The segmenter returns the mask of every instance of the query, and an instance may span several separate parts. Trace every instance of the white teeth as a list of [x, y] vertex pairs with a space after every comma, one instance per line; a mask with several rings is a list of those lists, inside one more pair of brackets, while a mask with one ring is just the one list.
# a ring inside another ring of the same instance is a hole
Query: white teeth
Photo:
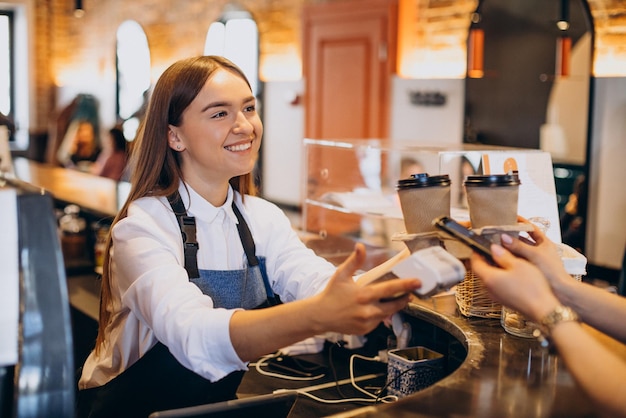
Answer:
[[251, 148], [251, 142], [248, 142], [248, 143], [230, 146], [227, 146], [224, 148], [230, 151], [244, 151]]

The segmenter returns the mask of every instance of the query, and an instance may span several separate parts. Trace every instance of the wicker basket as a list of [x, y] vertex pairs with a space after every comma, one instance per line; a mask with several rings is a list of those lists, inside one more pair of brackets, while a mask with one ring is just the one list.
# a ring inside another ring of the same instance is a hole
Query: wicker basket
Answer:
[[502, 305], [492, 300], [482, 282], [473, 272], [470, 266], [469, 260], [472, 250], [468, 247], [455, 239], [442, 237], [445, 249], [465, 263], [466, 273], [463, 281], [456, 285], [455, 297], [459, 310], [466, 317], [497, 318], [501, 318]]
[[455, 295], [456, 301], [460, 311], [464, 316], [469, 316], [487, 318], [501, 318], [502, 305], [492, 300], [482, 282], [471, 270], [470, 268], [466, 268], [466, 272], [464, 280], [457, 285]]

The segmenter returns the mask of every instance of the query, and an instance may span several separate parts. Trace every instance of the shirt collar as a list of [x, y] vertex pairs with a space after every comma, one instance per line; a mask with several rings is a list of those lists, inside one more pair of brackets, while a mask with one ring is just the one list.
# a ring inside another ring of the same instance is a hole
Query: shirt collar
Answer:
[[202, 197], [189, 185], [182, 182], [179, 187], [179, 192], [187, 210], [189, 216], [193, 216], [205, 222], [210, 223], [227, 216], [235, 223], [237, 223], [237, 219], [232, 209], [232, 203], [235, 196], [235, 192], [229, 184], [228, 188], [227, 197], [223, 205], [216, 207]]

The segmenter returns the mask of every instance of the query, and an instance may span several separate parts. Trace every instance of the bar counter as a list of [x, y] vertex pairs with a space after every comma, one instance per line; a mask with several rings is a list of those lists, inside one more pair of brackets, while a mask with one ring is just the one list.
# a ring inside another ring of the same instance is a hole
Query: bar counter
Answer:
[[454, 296], [450, 294], [412, 303], [406, 311], [417, 324], [430, 324], [450, 334], [461, 342], [467, 348], [467, 357], [460, 366], [448, 376], [431, 386], [393, 403], [361, 408], [340, 417], [375, 417], [379, 418], [426, 417], [593, 417], [598, 416], [591, 402], [574, 381], [559, 355], [544, 347], [535, 339], [527, 339], [510, 335], [503, 330], [498, 319], [468, 318], [463, 316], [457, 308]]
[[36, 162], [23, 158], [16, 158], [14, 162], [15, 175], [18, 179], [44, 189], [52, 193], [55, 199], [67, 203], [73, 203], [96, 214], [113, 217], [117, 213], [118, 207], [117, 188], [119, 183], [110, 179], [78, 171]]

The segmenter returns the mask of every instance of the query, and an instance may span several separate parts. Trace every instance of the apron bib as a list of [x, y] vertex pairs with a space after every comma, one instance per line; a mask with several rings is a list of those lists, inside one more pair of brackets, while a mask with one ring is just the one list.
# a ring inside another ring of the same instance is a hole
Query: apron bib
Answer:
[[264, 304], [267, 298], [267, 295], [263, 280], [263, 275], [261, 271], [264, 267], [264, 263], [260, 262], [257, 266], [247, 266], [247, 268], [239, 270], [226, 270], [222, 271], [208, 270], [199, 270], [200, 277], [196, 278], [191, 278], [190, 281], [200, 288], [204, 294], [209, 295], [212, 299], [216, 308], [234, 309], [236, 308], [251, 309], [255, 309]]

